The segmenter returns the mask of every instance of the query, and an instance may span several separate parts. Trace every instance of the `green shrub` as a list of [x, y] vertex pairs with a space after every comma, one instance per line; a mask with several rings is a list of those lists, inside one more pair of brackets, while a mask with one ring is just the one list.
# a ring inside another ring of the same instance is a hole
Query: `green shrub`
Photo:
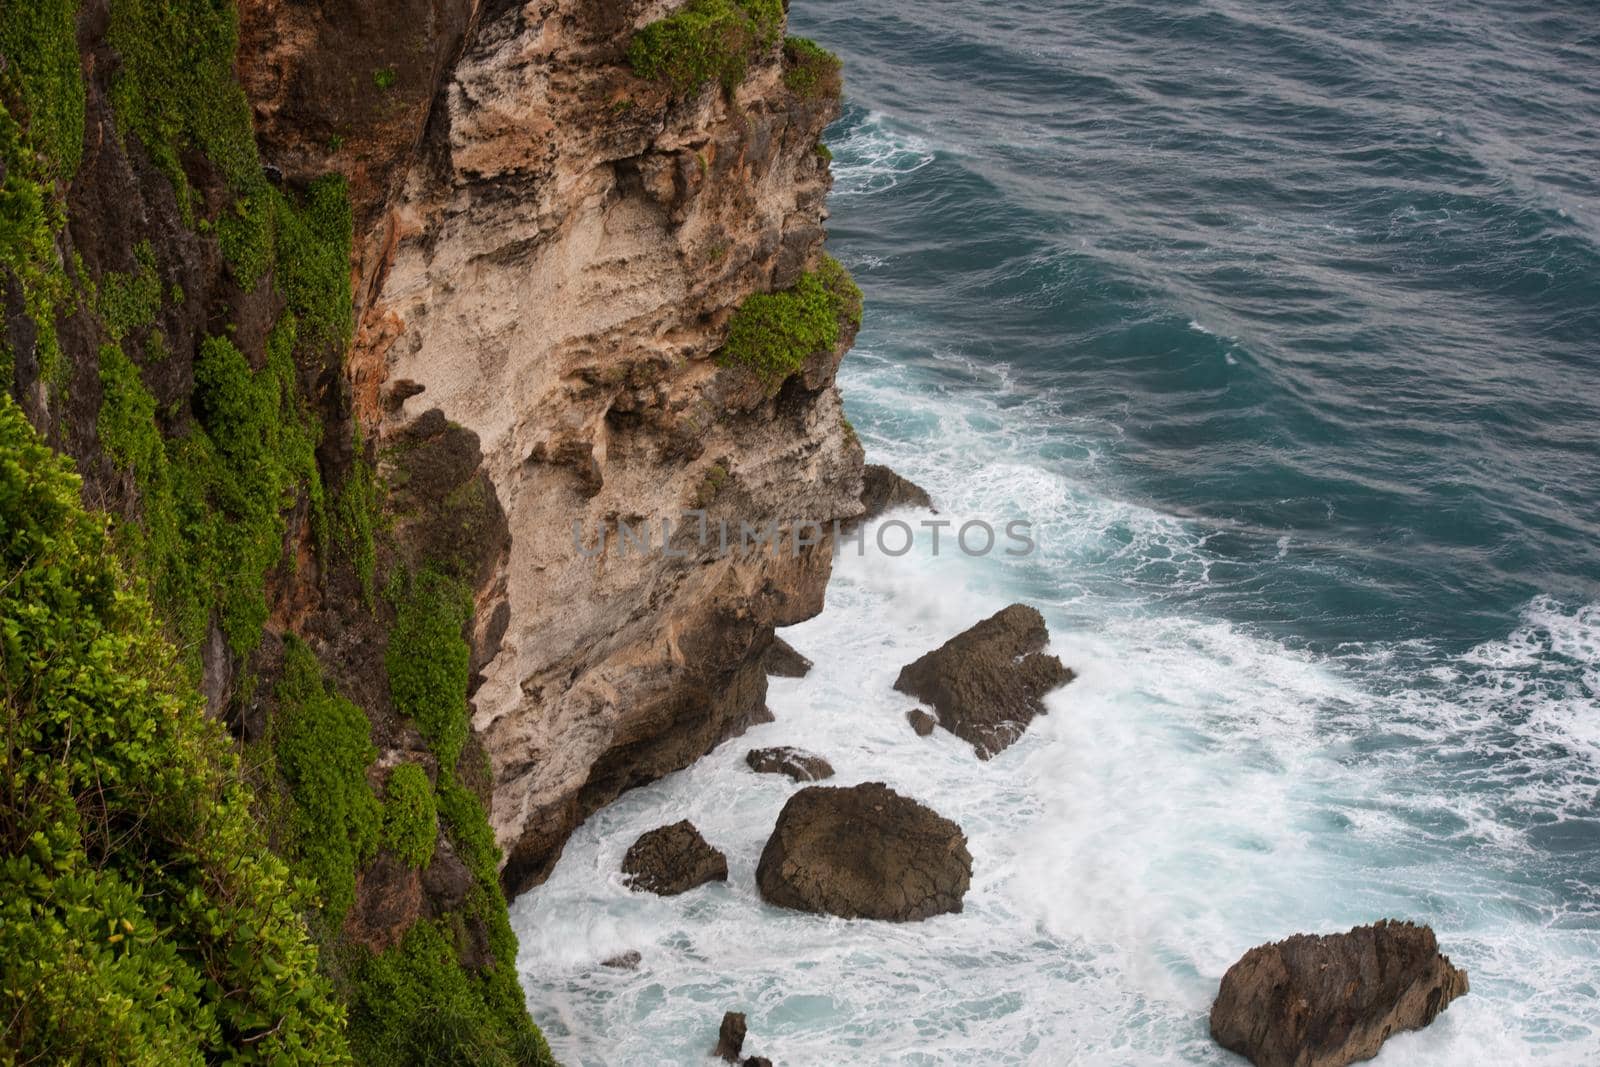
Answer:
[[717, 358], [723, 365], [745, 367], [772, 389], [800, 369], [808, 358], [837, 344], [844, 320], [859, 324], [862, 309], [861, 294], [843, 267], [827, 256], [816, 271], [804, 274], [792, 289], [779, 292], [754, 294], [748, 297], [731, 318], [728, 337]]
[[397, 710], [413, 719], [439, 762], [440, 777], [452, 776], [468, 737], [466, 697], [471, 654], [462, 631], [472, 612], [471, 594], [462, 582], [426, 568], [408, 580], [397, 583], [396, 619], [389, 635], [386, 664], [391, 695]]
[[787, 87], [799, 97], [807, 99], [825, 95], [836, 97], [842, 92], [841, 63], [837, 56], [807, 38], [790, 36], [784, 40], [785, 80]]
[[392, 768], [385, 786], [383, 825], [383, 843], [409, 866], [419, 868], [427, 866], [433, 855], [438, 834], [438, 818], [433, 788], [423, 768], [419, 764], [407, 762]]
[[136, 268], [129, 273], [109, 271], [100, 279], [95, 305], [107, 331], [113, 339], [120, 340], [135, 330], [153, 325], [162, 303], [163, 289], [158, 273], [153, 249], [148, 241], [141, 241], [135, 248]]
[[76, 41], [77, 0], [9, 0], [0, 6], [0, 53], [5, 57], [8, 76], [15, 78], [34, 145], [48, 160], [47, 170], [54, 179], [71, 180], [80, 162], [85, 130], [85, 88]]
[[[53, 164], [36, 146], [33, 136], [11, 114], [10, 92], [0, 92], [0, 165], [5, 171], [0, 190], [0, 270], [14, 274], [21, 286], [25, 313], [37, 329], [36, 354], [43, 380], [55, 385], [64, 368], [55, 323], [58, 313], [72, 303], [72, 284], [58, 261], [55, 240], [65, 221], [54, 188]], [[0, 385], [9, 392], [15, 377], [15, 356], [0, 338]], [[8, 80], [0, 74], [0, 90], [8, 89]]]
[[783, 20], [782, 0], [691, 0], [673, 14], [644, 26], [631, 40], [627, 56], [635, 73], [646, 79], [667, 81], [679, 95], [696, 92], [709, 81], [718, 80], [729, 93], [743, 81], [749, 61], [776, 44]]
[[330, 929], [337, 929], [355, 898], [355, 872], [376, 854], [385, 814], [366, 779], [366, 769], [378, 756], [370, 736], [371, 724], [363, 711], [335, 692], [329, 692], [314, 654], [301, 642], [291, 637], [287, 643], [282, 676], [277, 686], [278, 713], [272, 724], [276, 762], [294, 800], [289, 854], [296, 860], [298, 869], [315, 880], [321, 892], [323, 918]]
[[26, 1062], [241, 1063], [346, 1062], [343, 1011], [332, 996], [299, 913], [303, 903], [280, 861], [267, 851], [228, 743], [178, 669], [141, 588], [128, 579], [106, 541], [103, 523], [79, 504], [80, 484], [67, 462], [43, 445], [9, 396], [0, 395], [0, 667], [6, 698], [0, 706], [7, 743], [0, 747], [0, 1016], [0, 1060]]
[[381, 91], [385, 91], [391, 88], [397, 83], [398, 77], [397, 70], [391, 66], [375, 70], [373, 74], [374, 85]]

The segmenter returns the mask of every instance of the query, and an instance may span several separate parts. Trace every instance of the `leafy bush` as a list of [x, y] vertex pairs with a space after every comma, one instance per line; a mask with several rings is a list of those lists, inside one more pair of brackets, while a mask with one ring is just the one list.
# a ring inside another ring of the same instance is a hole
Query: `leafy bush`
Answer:
[[461, 630], [473, 612], [470, 593], [463, 583], [426, 568], [406, 582], [397, 583], [397, 615], [389, 636], [386, 665], [392, 699], [397, 709], [415, 721], [438, 761], [441, 778], [453, 774], [468, 737], [466, 694], [469, 677], [470, 652]]
[[423, 768], [415, 763], [407, 762], [394, 767], [390, 773], [385, 788], [383, 824], [383, 844], [411, 867], [426, 867], [433, 855], [438, 835], [438, 817], [433, 788]]
[[824, 95], [836, 97], [842, 92], [841, 63], [837, 56], [806, 38], [790, 36], [784, 41], [785, 85], [799, 97], [808, 99]]
[[647, 79], [667, 81], [679, 95], [696, 92], [709, 81], [718, 80], [729, 93], [744, 79], [749, 61], [775, 44], [783, 22], [782, 0], [691, 0], [673, 14], [645, 26], [632, 38], [627, 57], [636, 74]]
[[817, 270], [804, 274], [792, 289], [774, 293], [760, 293], [749, 296], [731, 318], [728, 337], [718, 357], [722, 365], [745, 367], [772, 389], [800, 369], [810, 356], [836, 346], [844, 320], [859, 324], [862, 308], [861, 293], [840, 263], [827, 256]]
[[43, 445], [9, 396], [0, 397], [0, 667], [7, 699], [0, 706], [6, 744], [0, 745], [0, 1018], [0, 1061], [198, 1063], [346, 1062], [343, 1012], [318, 968], [299, 910], [303, 904], [280, 861], [267, 851], [226, 740], [182, 678], [142, 589], [128, 579], [107, 543], [103, 522], [81, 508], [79, 481], [66, 462]]
[[15, 77], [31, 134], [38, 150], [48, 159], [51, 176], [69, 181], [80, 163], [85, 129], [85, 89], [76, 42], [77, 0], [12, 0], [0, 7], [0, 53], [7, 57], [7, 73]]
[[376, 853], [384, 812], [366, 780], [366, 768], [377, 758], [369, 720], [360, 709], [340, 695], [328, 691], [315, 655], [301, 641], [288, 639], [283, 671], [277, 690], [279, 711], [272, 725], [277, 763], [294, 799], [290, 853], [304, 873], [314, 878], [321, 890], [323, 917], [329, 927], [337, 930], [355, 897], [355, 871]]

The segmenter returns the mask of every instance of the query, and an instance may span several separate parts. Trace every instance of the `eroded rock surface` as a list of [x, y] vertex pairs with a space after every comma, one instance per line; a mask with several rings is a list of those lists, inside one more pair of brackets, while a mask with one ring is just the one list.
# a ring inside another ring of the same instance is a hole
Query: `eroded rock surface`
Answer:
[[782, 638], [775, 638], [766, 655], [765, 663], [767, 675], [788, 678], [800, 678], [806, 676], [813, 666], [812, 661], [801, 654]]
[[[765, 718], [766, 665], [775, 630], [818, 613], [831, 566], [831, 539], [794, 553], [721, 553], [716, 525], [827, 522], [860, 512], [862, 451], [846, 427], [833, 377], [857, 325], [842, 315], [838, 342], [774, 386], [715, 359], [732, 314], [750, 294], [785, 289], [821, 263], [828, 164], [815, 145], [840, 105], [830, 93], [800, 93], [787, 84], [781, 48], [759, 57], [731, 93], [714, 84], [684, 98], [634, 75], [624, 57], [633, 32], [675, 5], [548, 0], [477, 6], [428, 109], [424, 135], [394, 199], [366, 230], [360, 256], [358, 337], [350, 361], [354, 407], [378, 432], [380, 455], [419, 414], [434, 409], [479, 441], [487, 488], [504, 509], [510, 548], [479, 604], [480, 618], [497, 620], [495, 655], [478, 667], [473, 724], [493, 767], [493, 828], [506, 855], [503, 882], [514, 893], [545, 878], [575, 825], [622, 792], [680, 768]], [[257, 93], [257, 114], [272, 130], [274, 111], [302, 123], [313, 84], [295, 72], [296, 41], [261, 39], [249, 75], [284, 89]], [[413, 120], [411, 90], [433, 77], [433, 57], [393, 60], [363, 36], [361, 48], [395, 67], [395, 129]], [[713, 536], [702, 541], [680, 521], [686, 508], [703, 508]], [[408, 9], [455, 19], [459, 6], [442, 0], [407, 0]], [[649, 531], [649, 551], [622, 551], [621, 527]], [[679, 524], [670, 553], [662, 550], [662, 521]]]
[[1469, 992], [1467, 974], [1439, 952], [1434, 932], [1428, 927], [1390, 920], [1333, 935], [1300, 935], [1252, 949], [1226, 972], [1210, 1016], [1210, 1031], [1219, 1044], [1250, 1059], [1258, 1067], [1339, 1067], [1376, 1056], [1383, 1043], [1396, 1032], [1426, 1027], [1457, 997]]
[[781, 773], [798, 782], [817, 781], [833, 777], [834, 770], [830, 763], [822, 757], [793, 747], [782, 746], [752, 750], [746, 754], [747, 766], [758, 773]]
[[925, 737], [931, 735], [938, 724], [938, 720], [923, 708], [912, 708], [906, 714], [907, 720], [917, 735]]
[[747, 1033], [747, 1022], [744, 1013], [730, 1011], [725, 1013], [719, 1029], [719, 1038], [713, 1054], [726, 1061], [738, 1062]]
[[901, 508], [933, 509], [933, 503], [929, 493], [884, 465], [870, 464], [863, 468], [863, 487], [861, 497], [863, 512], [858, 521], [869, 521], [889, 511]]
[[902, 669], [893, 687], [933, 706], [939, 725], [972, 744], [980, 759], [988, 759], [1014, 742], [1035, 716], [1044, 713], [1043, 695], [1071, 681], [1074, 675], [1056, 656], [1042, 652], [1050, 638], [1042, 615], [1032, 607], [1016, 603], [972, 627]]
[[758, 864], [757, 883], [763, 898], [781, 907], [853, 918], [911, 921], [960, 910], [971, 879], [971, 859], [961, 827], [916, 801], [900, 795], [880, 782], [846, 787], [810, 786], [795, 793], [784, 807]]
[[727, 860], [722, 853], [708, 844], [691, 822], [683, 820], [677, 823], [652, 830], [642, 835], [628, 850], [622, 864], [623, 873], [628, 876], [630, 888], [666, 896], [677, 895], [712, 881], [726, 881], [728, 874]]

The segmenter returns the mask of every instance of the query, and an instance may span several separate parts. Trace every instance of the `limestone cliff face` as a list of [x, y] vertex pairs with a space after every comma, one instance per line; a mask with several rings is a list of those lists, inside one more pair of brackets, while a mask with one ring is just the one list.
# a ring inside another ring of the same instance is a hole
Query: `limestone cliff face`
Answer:
[[[436, 91], [422, 143], [395, 202], [374, 221], [363, 253], [359, 336], [351, 364], [359, 412], [386, 442], [433, 409], [479, 438], [485, 469], [510, 525], [510, 549], [480, 595], [474, 725], [494, 768], [492, 821], [507, 858], [505, 882], [514, 891], [544, 879], [575, 824], [622, 791], [679, 768], [765, 715], [762, 658], [774, 628], [819, 612], [832, 554], [827, 544], [798, 552], [721, 554], [716, 539], [680, 534], [671, 557], [659, 550], [661, 523], [703, 504], [712, 523], [822, 522], [859, 513], [861, 451], [845, 424], [833, 376], [853, 331], [773, 392], [745, 371], [714, 361], [732, 311], [751, 293], [787, 288], [820, 260], [829, 172], [815, 144], [838, 104], [830, 95], [807, 98], [788, 88], [777, 48], [730, 94], [713, 85], [685, 100], [633, 75], [623, 55], [634, 28], [666, 13], [672, 5], [546, 0], [524, 4], [490, 3], [474, 13], [463, 51]], [[621, 553], [615, 538], [618, 523], [652, 525], [656, 551]], [[577, 549], [574, 524], [591, 552], [607, 530], [606, 550], [590, 557]]]

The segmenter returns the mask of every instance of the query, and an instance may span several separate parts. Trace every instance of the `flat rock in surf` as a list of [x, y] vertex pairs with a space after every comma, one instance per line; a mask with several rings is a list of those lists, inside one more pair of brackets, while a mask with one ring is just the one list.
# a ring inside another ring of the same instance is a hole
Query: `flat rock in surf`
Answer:
[[916, 801], [896, 793], [880, 782], [846, 787], [809, 786], [795, 793], [784, 806], [758, 864], [757, 883], [764, 900], [782, 907], [849, 918], [912, 921], [959, 910], [971, 879], [971, 859], [961, 827]]
[[1219, 1044], [1250, 1059], [1258, 1067], [1339, 1067], [1376, 1056], [1382, 1044], [1395, 1032], [1426, 1027], [1455, 998], [1468, 992], [1467, 974], [1439, 952], [1434, 932], [1428, 927], [1387, 920], [1334, 935], [1299, 935], [1251, 949], [1225, 973], [1210, 1015], [1210, 1032]]
[[1042, 614], [1030, 606], [1015, 603], [967, 630], [902, 669], [893, 687], [932, 706], [939, 725], [972, 744], [979, 758], [987, 760], [1014, 742], [1035, 716], [1044, 713], [1043, 695], [1071, 681], [1075, 675], [1055, 656], [1042, 652], [1050, 638]]
[[727, 881], [728, 871], [725, 855], [707, 843], [690, 821], [684, 819], [678, 823], [657, 828], [640, 836], [628, 850], [622, 864], [623, 873], [628, 876], [630, 888], [636, 891], [646, 891], [665, 896], [679, 894], [712, 881]]
[[797, 782], [819, 781], [834, 776], [834, 770], [829, 762], [820, 756], [787, 746], [750, 750], [746, 757], [747, 765], [756, 773], [782, 773]]
[[775, 637], [763, 658], [763, 668], [768, 675], [789, 678], [801, 678], [807, 676], [813, 665], [812, 661], [800, 653], [782, 638]]
[[851, 525], [867, 522], [889, 511], [901, 508], [933, 509], [932, 499], [925, 490], [883, 465], [869, 464], [863, 467], [862, 515], [853, 520]]

